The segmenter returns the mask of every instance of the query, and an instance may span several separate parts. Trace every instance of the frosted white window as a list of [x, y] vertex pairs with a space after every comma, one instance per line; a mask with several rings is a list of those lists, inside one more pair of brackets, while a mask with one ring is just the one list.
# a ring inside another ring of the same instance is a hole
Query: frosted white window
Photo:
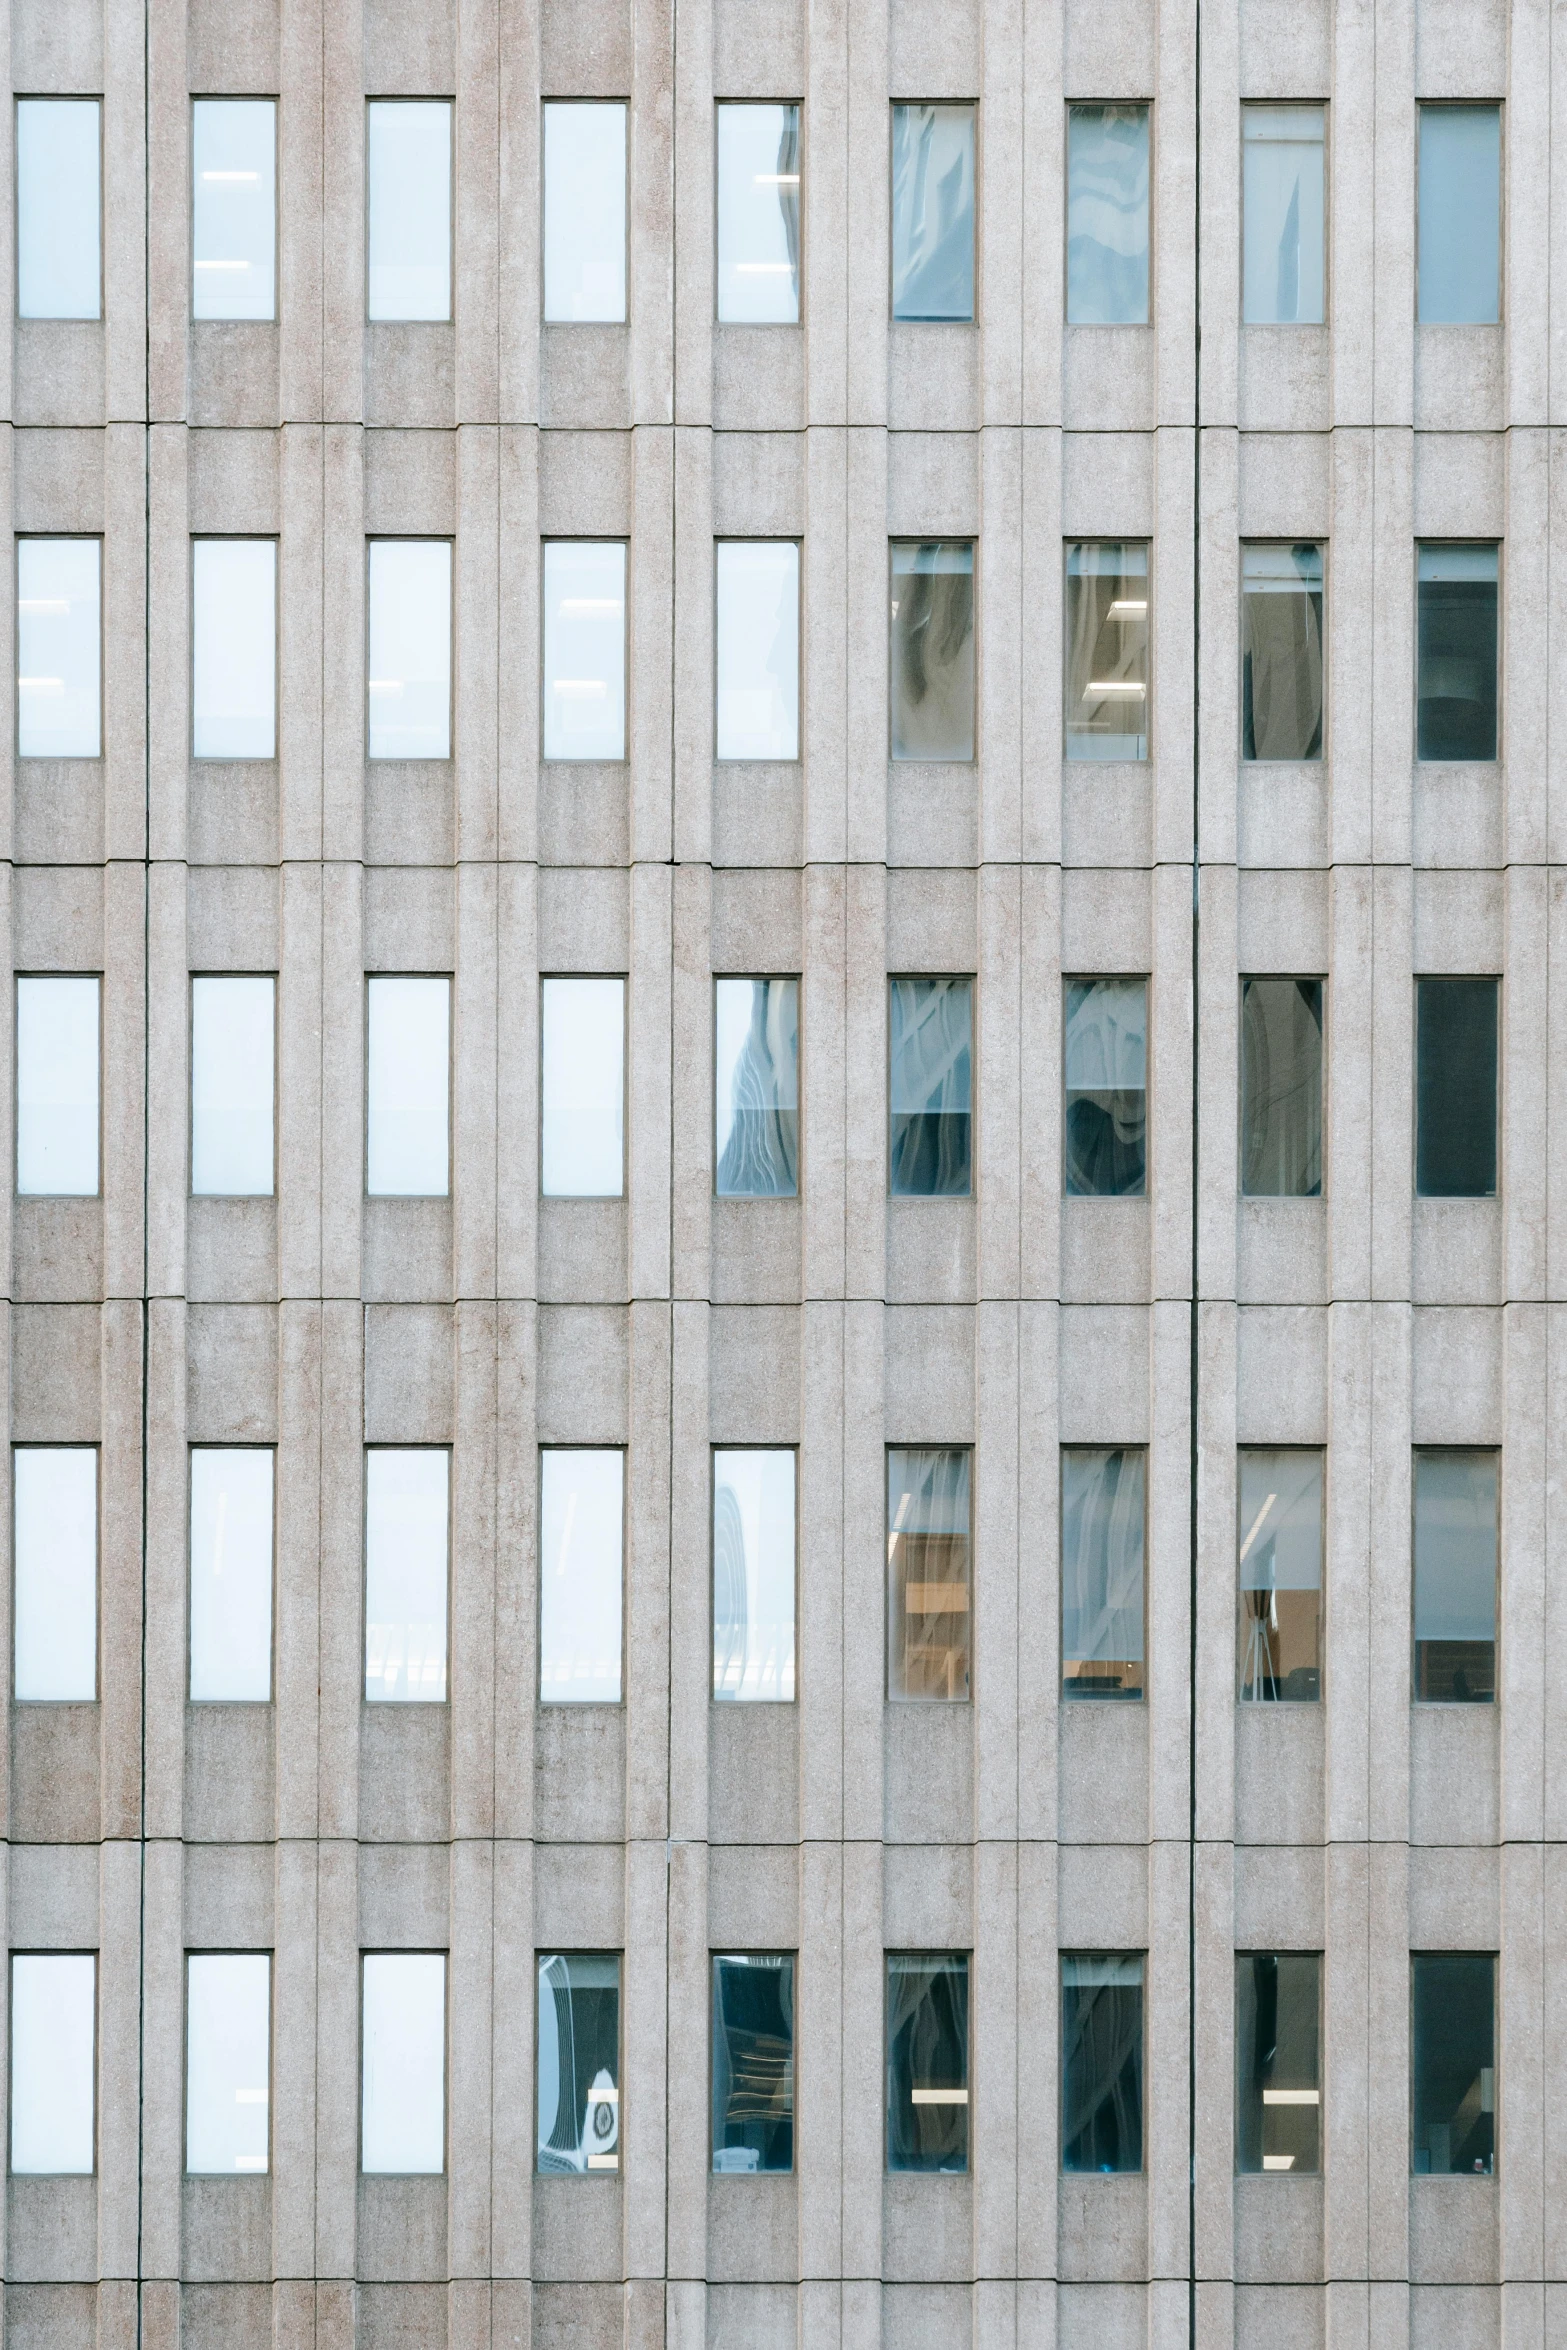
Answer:
[[451, 316], [451, 105], [449, 101], [373, 101], [368, 107], [368, 315], [371, 320], [445, 320]]
[[100, 540], [82, 537], [58, 539], [24, 538], [17, 541], [18, 752], [22, 757], [97, 758], [101, 753]]
[[625, 543], [620, 541], [548, 541], [544, 548], [544, 754], [545, 759], [619, 761], [625, 757]]
[[95, 98], [19, 99], [16, 111], [17, 171], [17, 312], [21, 318], [94, 319], [101, 317], [100, 101]]
[[276, 103], [270, 99], [197, 99], [193, 109], [193, 271], [192, 314], [195, 319], [269, 320], [275, 317], [276, 198], [275, 183]]
[[276, 542], [270, 539], [196, 539], [193, 552], [193, 750], [197, 759], [272, 759], [276, 749]]
[[975, 108], [971, 105], [894, 104], [892, 111], [891, 163], [892, 307], [894, 319], [924, 321], [972, 320], [974, 313], [975, 183]]
[[19, 977], [17, 981], [17, 1190], [24, 1195], [93, 1196], [99, 1189], [99, 980], [94, 977]]
[[97, 1453], [94, 1447], [18, 1447], [14, 1454], [15, 1696], [22, 1701], [92, 1701], [97, 1695]]
[[366, 1455], [366, 1648], [365, 1693], [368, 1701], [441, 1702], [446, 1695], [449, 1504], [449, 1455], [443, 1448], [375, 1449]]
[[624, 1193], [624, 979], [561, 977], [543, 981], [542, 1048], [541, 1188], [545, 1196], [614, 1197]]
[[547, 102], [544, 107], [544, 317], [547, 322], [623, 322], [626, 317], [626, 182], [627, 108], [622, 102]]
[[371, 759], [447, 759], [451, 752], [451, 544], [447, 540], [372, 540], [369, 553], [369, 612], [368, 746]]
[[716, 543], [716, 752], [719, 759], [790, 760], [798, 759], [799, 549], [794, 541], [739, 540]]
[[270, 1958], [266, 1953], [222, 1953], [187, 1957], [186, 2172], [192, 2174], [261, 2173], [268, 2169], [269, 2117]]
[[1324, 108], [1254, 105], [1242, 108], [1244, 256], [1243, 273], [1243, 317], [1246, 323], [1321, 323], [1324, 318]]
[[713, 1693], [717, 1700], [793, 1701], [795, 1694], [795, 1453], [790, 1449], [717, 1450], [714, 1455], [713, 1575], [714, 1652]]
[[439, 2174], [444, 2171], [446, 1960], [442, 1953], [386, 1952], [365, 1954], [363, 1966], [361, 2169], [366, 2174]]
[[793, 323], [799, 319], [800, 187], [799, 106], [792, 104], [720, 103], [717, 109], [717, 220], [718, 318], [723, 321]]
[[1421, 323], [1496, 323], [1500, 313], [1501, 198], [1501, 115], [1497, 105], [1422, 105], [1419, 110], [1418, 311]]
[[195, 977], [192, 983], [192, 1192], [198, 1195], [270, 1196], [274, 1189], [274, 1055], [275, 981], [271, 976]]
[[623, 1453], [617, 1449], [545, 1450], [541, 1457], [540, 1582], [540, 1694], [544, 1703], [618, 1703], [621, 1697], [623, 1580]]
[[443, 977], [377, 977], [368, 982], [367, 1119], [367, 1191], [373, 1196], [446, 1196], [449, 1189], [449, 1096], [450, 980]]
[[90, 2174], [94, 2171], [96, 1959], [92, 1954], [17, 1954], [11, 1963], [10, 2108], [11, 2169], [13, 2173], [41, 2175]]
[[190, 1541], [190, 1697], [197, 1702], [266, 1702], [271, 1698], [273, 1559], [274, 1453], [266, 1448], [198, 1449], [191, 1452]]

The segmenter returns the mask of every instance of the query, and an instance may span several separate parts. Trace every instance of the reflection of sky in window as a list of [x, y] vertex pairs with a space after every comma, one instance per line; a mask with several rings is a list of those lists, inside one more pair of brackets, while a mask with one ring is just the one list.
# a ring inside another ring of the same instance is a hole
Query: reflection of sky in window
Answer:
[[723, 1699], [792, 1701], [795, 1693], [795, 1456], [791, 1450], [718, 1451], [714, 1456], [714, 1696]]
[[443, 1449], [373, 1450], [366, 1455], [366, 1697], [372, 1700], [406, 1702], [443, 1700], [446, 1694], [448, 1506], [449, 1455]]
[[540, 1551], [540, 1694], [545, 1703], [618, 1703], [621, 1693], [623, 1518], [623, 1453], [614, 1449], [549, 1449], [542, 1454]]

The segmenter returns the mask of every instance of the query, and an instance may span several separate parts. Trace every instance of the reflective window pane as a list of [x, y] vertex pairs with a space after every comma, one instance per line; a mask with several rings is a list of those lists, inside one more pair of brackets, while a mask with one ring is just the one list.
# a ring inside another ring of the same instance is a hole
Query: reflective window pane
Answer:
[[1412, 2169], [1417, 2174], [1491, 2174], [1496, 2163], [1495, 1956], [1445, 1953], [1411, 1955]]
[[546, 102], [543, 109], [543, 314], [546, 322], [622, 322], [626, 317], [626, 177], [627, 109], [622, 102]]
[[799, 754], [798, 672], [799, 668], [799, 548], [793, 540], [739, 540], [716, 542], [716, 755], [719, 759], [796, 760]]
[[270, 99], [196, 99], [193, 108], [193, 269], [192, 314], [195, 319], [268, 320], [275, 317], [276, 194], [275, 189], [275, 102]]
[[895, 1699], [964, 1700], [970, 1695], [971, 1591], [970, 1453], [965, 1449], [888, 1448], [888, 1696]]
[[361, 2170], [366, 2174], [439, 2174], [444, 2172], [446, 1959], [444, 1953], [402, 1952], [367, 1953], [363, 1959]]
[[1243, 978], [1241, 985], [1241, 1188], [1247, 1196], [1317, 1197], [1322, 1189], [1323, 982], [1283, 978]]
[[799, 982], [792, 978], [767, 979], [721, 978], [715, 982], [715, 1188], [720, 1196], [771, 1197], [796, 1195], [799, 1183]]
[[192, 983], [192, 1069], [191, 1188], [195, 1195], [271, 1196], [274, 1189], [274, 1041], [275, 981], [271, 976], [195, 977]]
[[379, 977], [370, 979], [367, 990], [367, 1191], [373, 1196], [446, 1196], [449, 1189], [449, 1094], [450, 980], [442, 977]]
[[1143, 1961], [1141, 1955], [1064, 1954], [1061, 1959], [1062, 2005], [1062, 2170], [1069, 2172], [1108, 2173], [1141, 2172], [1143, 2165]]
[[10, 2103], [10, 2151], [12, 2173], [42, 2175], [92, 2174], [95, 2167], [95, 2080], [96, 1958], [91, 1954], [15, 1954], [11, 1962]]
[[744, 1449], [715, 1450], [713, 1520], [713, 1695], [716, 1700], [792, 1702], [795, 1694], [796, 1455], [792, 1449]]
[[799, 108], [793, 104], [720, 103], [717, 107], [717, 253], [719, 320], [735, 322], [796, 322], [799, 317], [800, 215]]
[[1242, 108], [1243, 168], [1243, 320], [1249, 324], [1316, 324], [1324, 321], [1324, 109], [1318, 106], [1247, 105]]
[[1434, 761], [1491, 761], [1497, 757], [1499, 564], [1496, 544], [1450, 542], [1421, 544], [1417, 562], [1417, 758]]
[[264, 2173], [269, 2168], [270, 1958], [267, 1954], [225, 1952], [187, 1957], [186, 2120], [186, 2170], [188, 2174]]
[[374, 1448], [366, 1452], [365, 1697], [371, 1702], [440, 1702], [446, 1698], [450, 1455], [443, 1447], [407, 1449]]
[[538, 1957], [537, 2117], [536, 2158], [539, 2173], [567, 2176], [619, 2170], [620, 1958], [612, 1954], [556, 1953]]
[[1497, 1142], [1499, 983], [1494, 979], [1441, 977], [1416, 980], [1416, 1192], [1422, 1196], [1493, 1197], [1497, 1184]]
[[969, 2145], [969, 1961], [965, 1954], [887, 1953], [886, 1964], [887, 2166], [890, 2171], [967, 2172]]
[[894, 104], [892, 111], [891, 218], [892, 242], [892, 313], [895, 320], [964, 321], [974, 318], [975, 248], [975, 109], [969, 105]]
[[1241, 2173], [1288, 2172], [1311, 2174], [1321, 2170], [1320, 1958], [1317, 1954], [1244, 1952], [1236, 1957], [1236, 2167]]
[[791, 1956], [714, 1955], [712, 1962], [712, 2166], [715, 2173], [791, 2172], [794, 2159], [794, 1963]]
[[544, 758], [551, 760], [619, 761], [625, 759], [625, 609], [626, 547], [624, 541], [547, 541], [544, 548]]
[[190, 1502], [190, 1698], [198, 1702], [267, 1702], [272, 1694], [272, 1639], [274, 1452], [262, 1447], [224, 1449], [201, 1447], [192, 1450]]
[[1418, 311], [1421, 323], [1494, 323], [1499, 319], [1501, 218], [1501, 122], [1497, 105], [1421, 105], [1419, 112]]
[[624, 1193], [625, 983], [622, 978], [556, 977], [542, 981], [541, 1188], [545, 1196], [618, 1197]]
[[1145, 544], [1113, 541], [1086, 541], [1067, 544], [1065, 592], [1065, 757], [1069, 760], [1144, 760], [1148, 757], [1149, 605], [1148, 550]]
[[17, 981], [17, 1190], [22, 1195], [93, 1196], [99, 1191], [99, 1082], [100, 982], [96, 977], [19, 977]]
[[895, 760], [972, 761], [975, 752], [974, 552], [972, 543], [960, 541], [892, 541], [890, 552], [890, 756]]
[[1147, 1027], [1146, 982], [1141, 979], [1068, 980], [1065, 1007], [1065, 1190], [1069, 1195], [1142, 1196], [1147, 1188]]
[[889, 982], [890, 1104], [890, 1189], [895, 1196], [967, 1196], [972, 1190], [972, 984], [968, 979], [906, 978]]
[[451, 749], [452, 548], [449, 540], [371, 540], [369, 552], [369, 606], [368, 755], [373, 759], [447, 759]]
[[451, 104], [447, 101], [383, 101], [370, 102], [368, 114], [368, 317], [373, 320], [445, 320], [451, 317]]
[[1070, 323], [1105, 325], [1145, 324], [1149, 317], [1149, 109], [1144, 105], [1071, 105], [1068, 109], [1067, 262], [1067, 318]]
[[92, 1701], [97, 1695], [98, 1610], [97, 1605], [98, 1516], [96, 1447], [17, 1447], [13, 1453], [14, 1499], [14, 1594], [15, 1696], [20, 1701]]
[[1242, 1701], [1317, 1700], [1321, 1694], [1321, 1647], [1323, 1455], [1313, 1450], [1244, 1448], [1238, 1459], [1238, 1694]]
[[101, 316], [100, 101], [95, 98], [25, 98], [16, 103], [17, 217], [17, 309], [22, 319], [96, 319]]
[[1429, 1450], [1415, 1453], [1413, 1594], [1416, 1698], [1421, 1701], [1486, 1703], [1494, 1700], [1496, 1688], [1498, 1529], [1498, 1460], [1493, 1452]]
[[1136, 1448], [1070, 1448], [1062, 1451], [1061, 1557], [1063, 1694], [1069, 1698], [1142, 1699], [1145, 1683], [1145, 1453]]
[[192, 644], [193, 648], [192, 748], [197, 759], [270, 759], [275, 755], [276, 609], [276, 542], [270, 539], [196, 539], [193, 548]]
[[622, 1689], [624, 1452], [612, 1448], [548, 1449], [541, 1452], [540, 1569], [540, 1698], [545, 1703], [619, 1703]]
[[17, 541], [18, 754], [23, 757], [96, 758], [101, 755], [100, 539], [79, 537], [58, 539], [24, 538]]
[[1242, 756], [1249, 760], [1313, 760], [1321, 757], [1323, 697], [1323, 570], [1321, 548], [1308, 544], [1252, 545], [1242, 549]]

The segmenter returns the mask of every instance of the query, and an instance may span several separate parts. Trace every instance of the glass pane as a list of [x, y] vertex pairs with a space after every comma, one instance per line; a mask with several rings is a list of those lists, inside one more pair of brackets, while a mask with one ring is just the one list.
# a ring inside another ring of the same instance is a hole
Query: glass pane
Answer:
[[972, 986], [967, 979], [894, 979], [889, 988], [890, 1068], [890, 1189], [895, 1196], [967, 1196], [972, 1188]]
[[790, 1956], [714, 1956], [712, 1963], [712, 2166], [715, 2173], [789, 2172], [793, 2169], [794, 2039], [793, 1960]]
[[1140, 1448], [1071, 1449], [1062, 1452], [1062, 1693], [1071, 1698], [1142, 1698], [1144, 1685], [1145, 1456]]
[[17, 1954], [12, 1957], [10, 2066], [11, 2076], [11, 2170], [18, 2174], [90, 2174], [94, 2171], [96, 1960], [92, 1954]]
[[16, 112], [17, 166], [17, 299], [20, 318], [95, 319], [101, 317], [100, 104], [97, 99], [32, 99], [18, 100]]
[[22, 1701], [91, 1701], [97, 1696], [97, 1453], [94, 1447], [18, 1447], [14, 1452], [15, 1696]]
[[1146, 1064], [1147, 1060], [1146, 982], [1140, 979], [1068, 980], [1065, 1021], [1065, 1189], [1069, 1195], [1142, 1196], [1146, 1188], [1147, 1144]]
[[440, 1702], [446, 1698], [449, 1511], [449, 1454], [444, 1448], [376, 1449], [366, 1453], [366, 1645], [365, 1696], [374, 1702]]
[[625, 982], [620, 978], [546, 978], [542, 984], [542, 1102], [541, 1189], [546, 1196], [619, 1197], [624, 1192]]
[[1322, 752], [1323, 571], [1320, 547], [1303, 544], [1243, 548], [1242, 645], [1242, 756], [1249, 760], [1315, 760]]
[[1494, 1956], [1444, 1953], [1412, 1955], [1412, 2168], [1416, 2174], [1491, 2174], [1494, 2168], [1496, 2108]]
[[1321, 2169], [1320, 2006], [1320, 1957], [1310, 1953], [1250, 1953], [1236, 1954], [1237, 2169], [1243, 2173], [1278, 2172], [1316, 2173]]
[[974, 314], [975, 116], [972, 105], [894, 105], [892, 112], [892, 312], [895, 320], [971, 320]]
[[1238, 1687], [1241, 1700], [1317, 1700], [1321, 1694], [1320, 1653], [1323, 1457], [1318, 1451], [1245, 1449], [1239, 1453], [1239, 1562]]
[[798, 980], [726, 978], [715, 982], [715, 1188], [720, 1196], [793, 1196], [798, 1190], [799, 1113], [798, 1108]]
[[795, 760], [798, 756], [798, 673], [799, 549], [794, 541], [719, 541], [716, 550], [716, 754], [719, 759]]
[[1066, 550], [1065, 757], [1069, 760], [1145, 760], [1148, 755], [1148, 693], [1149, 595], [1147, 546], [1135, 542], [1071, 542]]
[[1242, 982], [1241, 1025], [1241, 1152], [1243, 1192], [1249, 1196], [1317, 1197], [1322, 1190], [1322, 1056], [1323, 984], [1318, 980], [1245, 978]]
[[99, 1075], [100, 981], [91, 977], [19, 977], [17, 981], [17, 1189], [23, 1195], [94, 1196], [99, 1188]]
[[369, 700], [368, 749], [371, 759], [445, 759], [450, 756], [451, 700], [451, 543], [443, 540], [372, 540], [369, 553]]
[[192, 988], [192, 1192], [197, 1195], [270, 1196], [274, 1189], [274, 980], [271, 976], [194, 978]]
[[1068, 2172], [1140, 2172], [1143, 2166], [1143, 1959], [1136, 1955], [1062, 1955], [1062, 2168]]
[[620, 1449], [550, 1449], [541, 1453], [540, 1598], [540, 1697], [545, 1703], [619, 1703], [622, 1689], [624, 1454]]
[[799, 317], [800, 199], [799, 108], [793, 104], [720, 104], [717, 108], [717, 194], [718, 318], [726, 322], [796, 322]]
[[625, 759], [625, 595], [626, 549], [624, 541], [546, 542], [544, 549], [544, 758], [554, 760], [619, 761]]
[[1324, 108], [1267, 105], [1242, 108], [1244, 241], [1243, 316], [1245, 323], [1322, 323], [1324, 315]]
[[967, 541], [895, 541], [891, 543], [890, 650], [891, 722], [890, 756], [895, 760], [971, 761], [975, 753], [975, 679], [973, 545]]
[[626, 316], [626, 106], [621, 103], [547, 102], [544, 107], [544, 317], [546, 321], [622, 322]]
[[716, 1450], [714, 1457], [713, 1586], [714, 1631], [713, 1696], [720, 1700], [793, 1702], [795, 1694], [795, 1453], [784, 1449]]
[[1422, 760], [1491, 761], [1497, 756], [1498, 550], [1494, 544], [1421, 545], [1418, 552], [1417, 757]]
[[1067, 319], [1073, 324], [1144, 324], [1149, 319], [1149, 120], [1147, 106], [1072, 105], [1068, 109]]
[[1415, 1695], [1419, 1700], [1454, 1702], [1494, 1701], [1498, 1542], [1497, 1457], [1489, 1452], [1422, 1451], [1414, 1459], [1414, 1573]]
[[23, 539], [17, 541], [18, 593], [18, 750], [20, 757], [99, 757], [101, 752], [100, 576], [101, 543], [97, 538]]
[[1499, 317], [1500, 267], [1500, 110], [1494, 105], [1438, 105], [1420, 107], [1418, 315], [1422, 323], [1495, 323]]
[[275, 101], [269, 100], [198, 99], [194, 102], [193, 273], [192, 312], [194, 318], [268, 320], [275, 317]]
[[269, 539], [197, 539], [193, 549], [193, 755], [199, 759], [271, 759], [275, 754], [276, 605], [276, 543]]
[[449, 1081], [450, 981], [445, 978], [379, 977], [368, 982], [367, 1131], [367, 1191], [373, 1196], [446, 1196], [449, 1189]]
[[274, 1453], [267, 1448], [219, 1449], [198, 1448], [191, 1453], [190, 1546], [190, 1697], [197, 1702], [266, 1702], [271, 1698]]
[[969, 2124], [968, 2042], [969, 1964], [966, 1954], [889, 1953], [886, 1960], [887, 2162], [888, 2170], [962, 2173], [968, 2170]]
[[270, 1958], [263, 1953], [191, 1955], [187, 1961], [186, 2172], [192, 2174], [261, 2173], [269, 2168], [269, 2094]]
[[1498, 981], [1481, 978], [1424, 978], [1416, 981], [1417, 1068], [1416, 1079], [1416, 1192], [1423, 1196], [1494, 1196], [1497, 1174]]
[[363, 1963], [361, 2170], [367, 2174], [440, 2174], [444, 2169], [445, 1954], [396, 1952], [365, 1955]]
[[451, 107], [448, 101], [376, 101], [368, 107], [368, 311], [370, 320], [445, 320], [451, 317]]
[[893, 1448], [888, 1451], [888, 1695], [896, 1699], [964, 1700], [969, 1696], [970, 1632], [970, 1456], [967, 1450]]
[[537, 2167], [541, 2173], [568, 2175], [619, 2169], [619, 2043], [620, 1959], [612, 1954], [547, 1954], [538, 1958]]

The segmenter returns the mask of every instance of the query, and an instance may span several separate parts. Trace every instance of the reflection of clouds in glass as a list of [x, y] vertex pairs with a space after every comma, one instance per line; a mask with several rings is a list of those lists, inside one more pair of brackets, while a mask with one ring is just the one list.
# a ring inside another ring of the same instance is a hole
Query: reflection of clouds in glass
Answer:
[[798, 981], [792, 980], [720, 979], [716, 987], [715, 1049], [716, 1189], [721, 1196], [792, 1196], [798, 1189]]
[[895, 320], [971, 320], [974, 312], [974, 110], [971, 106], [894, 105], [892, 135], [892, 305]]
[[890, 1180], [893, 1194], [905, 1196], [966, 1195], [971, 1189], [972, 991], [967, 979], [897, 979], [890, 986]]

